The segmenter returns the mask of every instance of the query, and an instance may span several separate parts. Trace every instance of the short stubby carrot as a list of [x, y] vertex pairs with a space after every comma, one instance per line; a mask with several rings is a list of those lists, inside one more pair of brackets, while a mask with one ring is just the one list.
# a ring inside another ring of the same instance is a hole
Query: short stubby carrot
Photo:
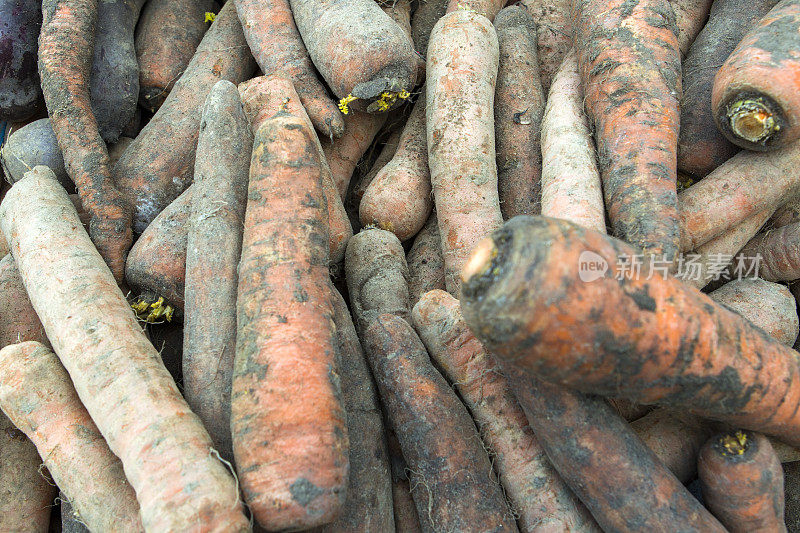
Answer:
[[78, 395], [114, 454], [122, 461], [126, 476], [136, 492], [145, 529], [155, 531], [184, 530], [202, 519], [209, 531], [246, 531], [248, 524], [239, 502], [234, 479], [218, 459], [211, 440], [197, 417], [192, 413], [152, 344], [147, 339], [123, 294], [87, 235], [69, 198], [48, 168], [37, 167], [11, 189], [0, 206], [0, 226], [7, 239], [31, 301], [57, 354], [72, 378]]
[[235, 0], [236, 8], [249, 46], [262, 72], [272, 74], [280, 71], [290, 78], [314, 127], [326, 137], [340, 137], [344, 131], [345, 124], [335, 101], [329, 96], [325, 87], [318, 77], [296, 25], [292, 13], [289, 0]]
[[606, 206], [614, 235], [642, 249], [644, 253], [672, 260], [678, 252], [679, 232], [676, 184], [677, 175], [676, 158], [679, 117], [678, 99], [681, 91], [680, 62], [674, 14], [668, 0], [574, 0], [572, 10], [575, 26], [575, 47], [585, 95], [585, 105], [595, 134]]
[[257, 129], [252, 153], [237, 294], [237, 331], [231, 400], [231, 425], [235, 460], [245, 499], [259, 524], [270, 530], [300, 529], [327, 524], [337, 518], [345, 501], [348, 472], [348, 436], [340, 386], [339, 359], [328, 269], [329, 256], [327, 214], [323, 190], [322, 167], [313, 129], [307, 118], [280, 111]]
[[21, 179], [27, 171], [38, 165], [48, 166], [55, 174], [59, 182], [71, 193], [74, 189], [74, 184], [67, 174], [63, 158], [49, 118], [43, 118], [31, 122], [17, 129], [7, 132], [5, 140], [0, 147], [0, 164], [5, 174], [6, 181], [12, 184]]
[[[67, 496], [83, 522], [93, 531], [143, 531], [136, 495], [126, 479], [121, 462], [111, 451], [77, 395], [69, 376], [56, 355], [40, 343], [32, 341], [7, 346], [0, 351], [0, 365], [4, 370], [0, 383], [0, 406], [13, 423], [31, 439], [54, 481]], [[24, 521], [23, 517], [17, 515], [16, 520]]]
[[765, 151], [789, 145], [800, 137], [800, 55], [797, 51], [800, 46], [800, 0], [782, 0], [774, 7], [744, 36], [715, 75], [711, 103], [715, 119], [720, 129], [733, 143], [750, 150]]
[[590, 393], [623, 397], [645, 404], [660, 404], [688, 408], [697, 414], [777, 436], [792, 445], [800, 443], [800, 358], [736, 313], [717, 304], [707, 296], [664, 273], [641, 259], [640, 251], [616, 239], [557, 219], [518, 217], [480, 243], [464, 271], [463, 310], [469, 325], [494, 355], [534, 376]]
[[417, 235], [406, 257], [409, 274], [408, 278], [409, 302], [412, 307], [427, 292], [436, 289], [445, 290], [444, 275], [444, 263], [441, 250], [441, 243], [438, 230], [436, 216], [434, 212]]
[[784, 517], [784, 497], [783, 474], [781, 465], [768, 439], [761, 434], [739, 430], [732, 430], [712, 437], [701, 450], [698, 462], [698, 469], [704, 502], [731, 533], [770, 532], [787, 532]]
[[499, 51], [495, 29], [486, 17], [465, 9], [447, 13], [435, 26], [429, 43], [427, 68], [426, 117], [429, 166], [446, 273], [446, 290], [457, 296], [461, 281], [459, 273], [474, 245], [502, 224], [497, 182], [497, 171], [495, 159], [494, 98]]

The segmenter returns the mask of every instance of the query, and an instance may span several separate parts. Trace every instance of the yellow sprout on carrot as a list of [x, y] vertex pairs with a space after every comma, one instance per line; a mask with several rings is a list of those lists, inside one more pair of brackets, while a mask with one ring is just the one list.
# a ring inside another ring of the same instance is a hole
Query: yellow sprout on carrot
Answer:
[[204, 22], [209, 23], [207, 22], [212, 22], [215, 20], [216, 16], [217, 15], [212, 12], [205, 12], [205, 18]]
[[174, 313], [174, 308], [170, 305], [165, 305], [164, 297], [159, 297], [154, 303], [148, 303], [145, 299], [140, 299], [131, 305], [138, 318], [148, 323], [154, 323], [163, 318], [170, 323]]
[[343, 98], [339, 101], [338, 106], [341, 112], [346, 116], [349, 112], [348, 105], [353, 101], [359, 99], [351, 94]]

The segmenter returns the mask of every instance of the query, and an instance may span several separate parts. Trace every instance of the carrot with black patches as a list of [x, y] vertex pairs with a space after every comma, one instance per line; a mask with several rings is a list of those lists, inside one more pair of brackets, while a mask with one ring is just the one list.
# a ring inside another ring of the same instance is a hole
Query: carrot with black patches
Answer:
[[614, 235], [642, 249], [644, 253], [672, 260], [678, 252], [679, 238], [676, 155], [679, 118], [678, 99], [681, 91], [680, 62], [674, 13], [668, 0], [573, 0], [572, 10], [575, 26], [575, 46], [585, 94], [585, 105], [595, 133], [606, 206]]

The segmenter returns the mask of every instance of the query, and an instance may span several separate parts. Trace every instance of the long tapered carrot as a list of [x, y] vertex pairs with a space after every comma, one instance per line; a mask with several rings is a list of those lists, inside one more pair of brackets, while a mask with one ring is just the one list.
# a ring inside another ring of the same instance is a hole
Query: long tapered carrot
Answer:
[[633, 262], [638, 251], [625, 243], [556, 219], [519, 217], [481, 243], [463, 273], [468, 282], [463, 293], [462, 305], [467, 322], [494, 355], [535, 376], [586, 392], [623, 397], [645, 404], [663, 404], [689, 408], [697, 414], [774, 435], [796, 446], [800, 441], [800, 358], [739, 315], [713, 302], [705, 295], [655, 270], [644, 260], [639, 270], [626, 267], [625, 257]]
[[145, 337], [124, 296], [86, 233], [68, 196], [45, 167], [37, 167], [13, 187], [0, 205], [0, 226], [8, 241], [30, 299], [56, 352], [72, 378], [78, 395], [114, 453], [122, 461], [126, 475], [137, 494], [144, 529], [163, 531], [187, 529], [200, 518], [210, 531], [245, 531], [248, 525], [239, 503], [234, 480], [216, 456], [210, 438], [198, 419], [190, 410], [154, 348]]
[[711, 103], [715, 119], [721, 131], [734, 143], [750, 150], [772, 150], [787, 145], [800, 138], [800, 100], [797, 95], [800, 87], [800, 59], [796, 57], [796, 51], [800, 43], [800, 34], [797, 30], [797, 25], [800, 20], [800, 3], [796, 0], [782, 0], [774, 7], [744, 36], [716, 74], [713, 87]]
[[69, 376], [54, 353], [38, 342], [31, 341], [7, 346], [0, 351], [0, 363], [4, 370], [0, 383], [0, 406], [13, 423], [31, 439], [56, 483], [67, 496], [84, 523], [94, 531], [143, 531], [135, 493], [127, 481], [120, 461], [111, 451], [75, 392]]
[[362, 334], [368, 359], [377, 383], [383, 405], [399, 439], [403, 455], [408, 464], [411, 490], [423, 531], [467, 531], [479, 524], [486, 524], [489, 531], [518, 531], [498, 484], [492, 477], [492, 468], [474, 424], [465, 407], [431, 363], [424, 346], [408, 323], [400, 317], [383, 313], [373, 321]]
[[113, 169], [115, 183], [134, 210], [134, 230], [139, 233], [173, 200], [188, 187], [192, 180], [194, 161], [203, 105], [208, 94], [217, 81], [225, 79], [237, 84], [250, 76], [255, 66], [243, 34], [234, 5], [230, 3], [225, 5], [204, 37], [189, 64], [161, 107], [124, 153]]
[[543, 92], [540, 79], [537, 52], [537, 32], [535, 20], [522, 5], [506, 7], [499, 12], [494, 21], [499, 45], [499, 65], [496, 84], [494, 113], [497, 161], [498, 187], [501, 211], [505, 220], [521, 214], [535, 215], [540, 213], [542, 162], [540, 144], [541, 125], [546, 96]]
[[706, 443], [700, 454], [698, 467], [704, 502], [731, 533], [760, 532], [785, 532], [783, 474], [780, 463], [767, 438], [760, 434], [737, 430], [716, 435]]
[[606, 206], [614, 235], [641, 248], [644, 252], [672, 260], [678, 251], [679, 233], [676, 187], [676, 157], [679, 113], [678, 98], [681, 90], [680, 63], [674, 14], [668, 0], [643, 0], [636, 2], [621, 0], [574, 0], [572, 12], [575, 20], [575, 47], [585, 94], [585, 105], [595, 133]]
[[294, 20], [288, 0], [235, 0], [236, 8], [249, 46], [262, 72], [269, 75], [281, 71], [290, 78], [314, 126], [326, 137], [340, 137], [344, 131], [345, 124], [337, 105], [328, 94], [323, 84], [318, 78], [312, 63]]
[[497, 184], [497, 171], [495, 161], [494, 96], [499, 54], [496, 33], [488, 19], [467, 9], [449, 13], [440, 19], [433, 30], [428, 48], [426, 118], [429, 165], [446, 272], [447, 291], [457, 295], [460, 285], [459, 273], [471, 250], [476, 243], [502, 224]]
[[359, 161], [367, 150], [386, 121], [386, 113], [372, 114], [355, 111], [351, 111], [345, 118], [345, 132], [340, 138], [332, 140], [322, 139], [322, 144], [326, 160], [330, 168], [334, 182], [342, 198], [345, 196], [351, 179]]
[[541, 82], [544, 91], [549, 91], [553, 77], [566, 56], [573, 46], [572, 37], [572, 19], [570, 15], [570, 0], [524, 0], [520, 3], [530, 12], [536, 22], [537, 28], [537, 43]]
[[77, 187], [84, 207], [91, 214], [90, 235], [118, 282], [122, 281], [125, 256], [132, 243], [130, 206], [112, 179], [106, 146], [99, 134], [98, 125], [90, 105], [89, 81], [97, 18], [97, 0], [71, 0], [67, 1], [45, 0], [43, 4], [43, 23], [39, 41], [39, 68], [43, 91], [53, 129], [63, 155], [68, 174]]
[[428, 349], [431, 356], [460, 394], [476, 422], [485, 444], [493, 452], [494, 464], [511, 505], [518, 516], [517, 521], [521, 531], [535, 531], [537, 527], [568, 531], [581, 530], [593, 522], [588, 512], [575, 497], [554, 470], [530, 428], [525, 415], [514, 396], [507, 381], [494, 359], [468, 329], [461, 315], [458, 300], [443, 291], [431, 291], [423, 296], [413, 309], [414, 326]]
[[412, 307], [426, 292], [436, 289], [445, 290], [444, 275], [444, 264], [441, 249], [441, 245], [435, 213], [432, 213], [428, 220], [416, 237], [413, 244], [406, 257], [409, 272], [408, 281], [410, 303]]
[[242, 106], [237, 87], [226, 80], [217, 83], [209, 94], [204, 107], [195, 165], [194, 182], [186, 250], [184, 342], [182, 361], [185, 398], [203, 422], [221, 454], [228, 459], [232, 459], [232, 446], [230, 432], [230, 390], [236, 339], [236, 317], [237, 269], [241, 252], [242, 233], [253, 136]]
[[329, 523], [337, 517], [345, 501], [348, 470], [348, 438], [340, 387], [339, 364], [328, 271], [329, 259], [327, 213], [323, 191], [322, 168], [313, 130], [307, 118], [281, 111], [260, 126], [254, 137], [238, 284], [236, 349], [231, 399], [231, 424], [235, 459], [245, 498], [258, 523], [268, 529], [308, 528]]

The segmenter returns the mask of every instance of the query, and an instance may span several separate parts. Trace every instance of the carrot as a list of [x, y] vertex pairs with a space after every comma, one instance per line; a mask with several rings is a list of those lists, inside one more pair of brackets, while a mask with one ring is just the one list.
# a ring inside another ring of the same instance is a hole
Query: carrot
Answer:
[[194, 54], [208, 26], [205, 13], [212, 10], [213, 0], [149, 0], [142, 11], [135, 35], [135, 48], [140, 71], [139, 88], [139, 105], [152, 112], [156, 112], [164, 102], [176, 82], [183, 74]]
[[570, 11], [570, 0], [522, 0], [521, 4], [530, 12], [537, 24], [537, 43], [541, 82], [544, 91], [548, 91], [556, 72], [573, 45], [572, 38], [573, 32]]
[[341, 137], [332, 141], [325, 139], [321, 140], [326, 161], [330, 167], [334, 183], [343, 199], [345, 195], [351, 179], [358, 163], [367, 150], [386, 121], [386, 113], [376, 115], [352, 111], [345, 118], [345, 132]]
[[681, 101], [680, 130], [678, 148], [678, 168], [694, 176], [704, 177], [739, 151], [716, 127], [710, 103], [715, 74], [750, 28], [776, 4], [777, 0], [744, 1], [740, 0], [717, 0], [712, 6], [708, 22], [697, 36], [683, 63], [683, 84], [684, 90]]
[[[688, 407], [696, 414], [771, 434], [793, 445], [800, 443], [800, 358], [740, 316], [674, 278], [662, 277], [645, 262], [638, 273], [623, 267], [623, 260], [639, 253], [635, 248], [596, 232], [555, 219], [518, 217], [480, 244], [464, 271], [465, 283], [462, 304], [467, 323], [495, 356], [542, 379], [596, 394], [624, 397], [640, 403]], [[579, 263], [599, 265], [594, 271], [585, 268], [579, 277]], [[600, 278], [593, 280], [585, 274], [600, 271]]]
[[499, 485], [493, 478], [492, 467], [470, 415], [444, 379], [431, 364], [424, 346], [408, 323], [401, 318], [387, 313], [379, 316], [367, 327], [362, 336], [369, 362], [376, 380], [384, 408], [397, 434], [410, 474], [411, 491], [423, 531], [468, 531], [480, 524], [487, 524], [491, 531], [518, 531], [507, 507]]
[[628, 422], [633, 422], [644, 417], [653, 410], [652, 406], [641, 405], [626, 399], [620, 398], [609, 398], [608, 403], [622, 418]]
[[0, 406], [16, 427], [31, 439], [54, 481], [68, 497], [76, 512], [90, 529], [98, 531], [143, 531], [136, 495], [127, 481], [120, 461], [111, 451], [78, 397], [68, 375], [55, 354], [38, 342], [32, 341], [7, 346], [0, 351], [0, 363], [5, 370], [0, 381]]
[[405, 479], [395, 479], [392, 484], [393, 498], [393, 508], [395, 527], [396, 533], [420, 533], [422, 529], [414, 502], [411, 496], [409, 480]]
[[800, 86], [800, 61], [794, 57], [794, 52], [800, 45], [800, 34], [795, 30], [800, 16], [800, 2], [793, 0], [782, 0], [750, 29], [716, 73], [711, 97], [712, 112], [719, 128], [732, 143], [750, 150], [763, 151], [772, 150], [788, 145], [800, 137], [800, 116], [797, 111], [800, 106], [800, 100], [796, 94]]
[[370, 323], [374, 322], [379, 315], [386, 313], [392, 314], [410, 321], [410, 307], [407, 280], [408, 270], [402, 245], [393, 233], [375, 228], [367, 228], [354, 236], [348, 245], [345, 260], [345, 272], [351, 305], [359, 331], [363, 333]]
[[789, 201], [774, 212], [766, 227], [777, 228], [791, 224], [796, 222], [800, 222], [800, 198]]
[[75, 188], [68, 175], [64, 163], [63, 157], [49, 119], [43, 118], [32, 122], [16, 130], [8, 136], [0, 151], [0, 160], [8, 182], [13, 183], [22, 179], [24, 173], [39, 165], [48, 166], [55, 174], [59, 182], [70, 192]]
[[606, 231], [605, 214], [600, 176], [597, 166], [594, 144], [583, 109], [583, 99], [575, 52], [570, 50], [553, 78], [542, 122], [541, 141], [542, 162], [541, 187], [541, 215], [566, 218], [582, 226], [602, 232]]
[[144, 528], [152, 531], [186, 530], [200, 518], [209, 531], [244, 531], [248, 525], [237, 500], [236, 483], [215, 456], [210, 438], [195, 415], [190, 410], [152, 345], [148, 342], [122, 293], [82, 227], [76, 212], [66, 194], [46, 168], [37, 167], [13, 187], [0, 206], [0, 226], [8, 241], [32, 304], [56, 352], [72, 378], [78, 395], [113, 452], [122, 462], [127, 477], [137, 494]]
[[785, 532], [784, 510], [783, 474], [780, 464], [768, 440], [761, 434], [737, 430], [716, 435], [706, 443], [700, 454], [698, 466], [704, 501], [709, 508], [731, 533], [762, 531]]
[[425, 100], [421, 97], [415, 104], [403, 130], [394, 156], [375, 176], [364, 191], [359, 207], [359, 216], [361, 224], [365, 226], [372, 224], [392, 232], [402, 241], [408, 240], [418, 233], [430, 214], [432, 207], [430, 175], [428, 165], [425, 114]]
[[207, 97], [204, 107], [195, 165], [193, 192], [191, 198], [185, 261], [185, 323], [183, 359], [184, 394], [192, 410], [199, 416], [223, 458], [232, 459], [232, 446], [230, 432], [230, 390], [236, 339], [236, 313], [237, 269], [241, 252], [241, 242], [253, 137], [248, 120], [244, 113], [237, 87], [224, 79], [217, 83]]
[[785, 518], [788, 531], [797, 531], [800, 526], [800, 461], [784, 465], [785, 501]]
[[458, 294], [460, 283], [459, 273], [471, 250], [477, 242], [502, 224], [495, 163], [494, 96], [499, 53], [495, 30], [486, 17], [464, 9], [449, 13], [440, 19], [433, 30], [429, 44], [427, 69], [426, 116], [429, 165], [445, 266], [445, 279], [448, 292]]
[[237, 332], [231, 400], [231, 421], [234, 455], [246, 501], [259, 524], [268, 530], [301, 529], [333, 522], [343, 507], [348, 476], [348, 439], [339, 381], [339, 361], [328, 272], [329, 260], [327, 214], [323, 191], [322, 168], [313, 130], [307, 119], [282, 110], [257, 129], [252, 156], [237, 293]]
[[290, 0], [292, 14], [312, 61], [335, 95], [341, 100], [342, 111], [347, 115], [348, 105], [356, 110], [373, 113], [386, 111], [402, 102], [413, 88], [416, 77], [416, 60], [410, 36], [375, 3], [367, 0], [348, 0], [335, 3], [318, 0]]
[[494, 359], [468, 329], [461, 315], [458, 300], [443, 291], [436, 290], [425, 294], [415, 306], [412, 313], [414, 326], [435, 362], [450, 382], [454, 385], [476, 421], [484, 443], [493, 452], [494, 464], [512, 508], [516, 511], [517, 521], [521, 531], [532, 531], [544, 524], [552, 530], [574, 531], [584, 529], [592, 521], [586, 510], [556, 473], [530, 428], [523, 412]]
[[428, 44], [432, 29], [438, 21], [445, 13], [447, 9], [448, 0], [421, 0], [413, 14], [411, 21], [412, 38], [415, 50], [423, 57], [427, 57], [427, 52]]
[[49, 344], [41, 323], [31, 304], [12, 255], [7, 254], [0, 261], [0, 347], [25, 341], [36, 341], [49, 346]]
[[521, 214], [537, 215], [541, 210], [541, 179], [542, 167], [540, 143], [541, 125], [546, 96], [543, 92], [540, 79], [537, 52], [537, 28], [533, 17], [523, 6], [515, 5], [501, 10], [494, 21], [499, 47], [499, 64], [495, 94], [495, 106], [494, 111], [497, 159], [497, 176], [501, 211], [505, 220]]
[[709, 12], [714, 0], [669, 0], [675, 15], [679, 46], [681, 57], [685, 57], [696, 38], [707, 23], [709, 16]]
[[89, 231], [94, 242], [118, 282], [123, 279], [125, 255], [132, 244], [130, 208], [112, 180], [106, 147], [99, 133], [97, 121], [90, 105], [89, 84], [91, 59], [95, 41], [94, 36], [98, 9], [96, 0], [44, 0], [43, 5], [43, 22], [39, 42], [39, 68], [43, 91], [53, 129], [65, 161], [67, 172], [77, 187], [83, 204], [92, 217]]
[[350, 531], [394, 531], [392, 484], [387, 445], [385, 440], [383, 419], [377, 391], [371, 375], [349, 311], [343, 297], [336, 289], [332, 289], [332, 295], [338, 344], [341, 352], [341, 383], [343, 403], [347, 412], [347, 424], [350, 443], [349, 461], [350, 469], [346, 500], [339, 518], [331, 524], [320, 529], [326, 533]]
[[792, 281], [800, 278], [800, 241], [800, 221], [785, 226], [768, 230], [755, 236], [742, 249], [739, 255], [741, 260], [732, 268], [739, 269], [741, 273], [751, 271], [753, 276], [757, 276], [768, 281]]
[[800, 159], [800, 143], [765, 154], [743, 151], [731, 158], [706, 177], [679, 194], [681, 238], [681, 250], [692, 250], [727, 231], [758, 212], [769, 209], [774, 211], [781, 204], [800, 195], [800, 176], [795, 171]]
[[379, 0], [379, 4], [384, 12], [397, 24], [398, 24], [409, 39], [412, 39], [411, 20], [411, 4], [410, 0]]
[[[352, 182], [349, 187], [347, 198], [349, 211], [353, 206], [357, 215], [363, 197], [366, 191], [379, 172], [391, 161], [398, 149], [401, 134], [405, 130], [394, 131], [386, 140], [380, 152], [370, 168], [368, 172], [359, 177], [357, 181]], [[427, 159], [425, 162], [427, 169]]]
[[412, 246], [407, 255], [407, 264], [409, 272], [408, 281], [410, 303], [412, 307], [426, 292], [436, 289], [445, 289], [444, 276], [444, 264], [441, 251], [441, 243], [438, 231], [436, 216], [434, 212], [417, 235]]
[[[280, 75], [259, 77], [239, 85], [239, 89], [245, 112], [251, 122], [252, 130], [256, 131], [262, 122], [282, 109], [307, 122], [310, 126], [311, 122], [290, 80]], [[323, 174], [323, 192], [327, 202], [330, 245], [330, 260], [332, 265], [338, 265], [343, 259], [347, 243], [353, 233], [352, 227], [338, 190], [333, 180], [331, 170], [326, 160], [318, 137], [314, 135], [313, 139], [318, 150]]]
[[195, 187], [191, 186], [158, 215], [139, 238], [131, 249], [126, 263], [125, 276], [126, 281], [137, 296], [137, 314], [146, 321], [171, 320], [173, 312], [183, 310], [185, 306], [185, 283], [188, 224], [190, 218]]
[[249, 46], [262, 72], [269, 74], [281, 71], [290, 78], [308, 115], [315, 128], [327, 137], [339, 137], [344, 133], [345, 125], [342, 115], [317, 75], [294, 20], [288, 0], [235, 0], [236, 8]]
[[249, 52], [233, 4], [225, 4], [201, 42], [189, 64], [163, 104], [113, 168], [116, 184], [134, 209], [134, 231], [141, 234], [147, 225], [173, 200], [188, 187], [192, 180], [194, 161], [203, 105], [208, 94], [217, 81], [224, 79], [237, 84], [248, 78], [255, 68]]

